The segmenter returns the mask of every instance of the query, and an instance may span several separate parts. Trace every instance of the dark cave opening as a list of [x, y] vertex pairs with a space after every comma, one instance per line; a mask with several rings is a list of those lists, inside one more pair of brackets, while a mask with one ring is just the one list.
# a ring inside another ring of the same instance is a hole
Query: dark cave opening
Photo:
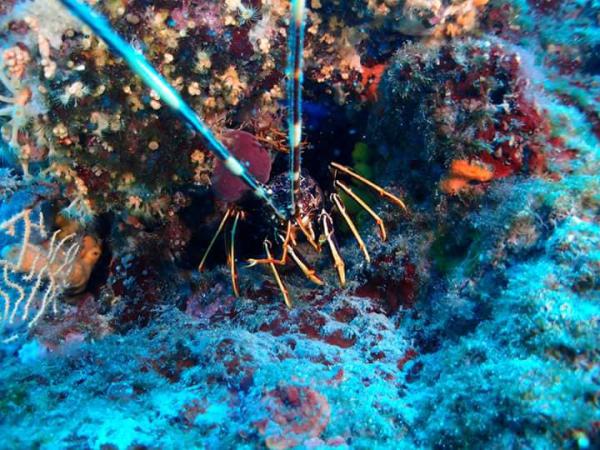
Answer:
[[[303, 149], [303, 172], [314, 178], [323, 191], [325, 200], [332, 189], [333, 178], [329, 166], [329, 162], [336, 162], [346, 165], [352, 165], [352, 151], [356, 143], [364, 139], [367, 125], [367, 110], [352, 110], [344, 105], [339, 105], [335, 102], [333, 93], [324, 86], [313, 82], [307, 82], [305, 86], [306, 93], [303, 102], [303, 139], [307, 144]], [[192, 269], [197, 267], [217, 228], [223, 213], [216, 211], [216, 199], [211, 192], [203, 191], [193, 195], [192, 204], [180, 213], [184, 221], [192, 231], [192, 237], [186, 253], [180, 264], [186, 268]], [[238, 204], [239, 208], [245, 212], [245, 218], [238, 223], [236, 243], [236, 254], [239, 262], [251, 257], [264, 257], [263, 238], [274, 240], [274, 227], [269, 219], [270, 213], [259, 200], [248, 194]], [[231, 232], [231, 222], [213, 248], [207, 260], [207, 268], [227, 264], [227, 246]], [[280, 153], [274, 159], [271, 180], [287, 171], [289, 162], [286, 154]], [[206, 219], [212, 215], [211, 221]]]

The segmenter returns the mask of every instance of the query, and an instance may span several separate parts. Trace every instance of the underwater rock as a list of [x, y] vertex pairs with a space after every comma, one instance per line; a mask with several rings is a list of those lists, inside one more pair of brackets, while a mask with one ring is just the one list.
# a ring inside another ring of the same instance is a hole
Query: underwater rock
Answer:
[[407, 44], [397, 54], [386, 73], [380, 86], [380, 102], [371, 115], [371, 130], [381, 149], [383, 157], [390, 161], [394, 171], [400, 175], [402, 184], [410, 185], [421, 200], [430, 199], [437, 190], [454, 195], [465, 191], [480, 192], [491, 181], [521, 174], [544, 175], [547, 171], [546, 159], [562, 150], [561, 141], [552, 139], [552, 128], [521, 65], [520, 56], [498, 41], [474, 40], [467, 39], [428, 47], [417, 44]]
[[[467, 34], [477, 28], [480, 20], [484, 17], [489, 0], [356, 0], [348, 2], [331, 2], [335, 5], [322, 5], [326, 10], [331, 9], [343, 16], [342, 8], [351, 9], [354, 13], [353, 20], [360, 23], [364, 27], [369, 27], [373, 29], [384, 28], [387, 32], [405, 36], [431, 38], [435, 40], [441, 40]], [[354, 25], [351, 20], [349, 25]]]

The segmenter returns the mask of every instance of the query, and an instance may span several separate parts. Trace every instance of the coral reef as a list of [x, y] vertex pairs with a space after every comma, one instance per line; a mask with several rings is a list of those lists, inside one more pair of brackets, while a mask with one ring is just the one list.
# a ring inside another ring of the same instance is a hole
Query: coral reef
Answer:
[[[303, 105], [303, 168], [298, 201], [303, 216], [315, 219], [315, 231], [274, 229], [264, 205], [170, 112], [169, 106], [56, 0], [12, 0], [0, 2], [0, 128], [0, 448], [414, 449], [475, 448], [600, 448], [600, 368], [597, 336], [600, 314], [600, 98], [598, 89], [600, 6], [596, 0], [361, 0], [307, 1]], [[159, 70], [241, 162], [283, 204], [290, 198], [285, 89], [290, 2], [277, 0], [91, 0], [117, 30]], [[288, 264], [279, 264], [280, 242], [294, 252]], [[361, 177], [386, 188], [372, 190]]]

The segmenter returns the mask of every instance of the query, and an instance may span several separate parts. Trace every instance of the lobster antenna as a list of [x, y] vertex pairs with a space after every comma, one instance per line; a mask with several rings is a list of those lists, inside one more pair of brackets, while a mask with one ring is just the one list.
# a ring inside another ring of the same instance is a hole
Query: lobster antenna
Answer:
[[302, 117], [302, 93], [303, 71], [304, 31], [305, 26], [306, 12], [305, 0], [291, 0], [291, 14], [288, 35], [288, 53], [287, 80], [288, 112], [289, 167], [290, 181], [290, 196], [289, 212], [292, 217], [297, 215], [297, 201], [300, 191], [301, 161]]
[[166, 80], [148, 61], [142, 54], [138, 52], [119, 35], [115, 31], [106, 18], [99, 14], [81, 0], [60, 0], [69, 11], [83, 22], [119, 56], [130, 66], [131, 70], [139, 76], [149, 88], [153, 89], [168, 106], [193, 130], [200, 134], [209, 150], [222, 161], [227, 169], [234, 175], [242, 179], [245, 184], [251, 188], [256, 196], [266, 203], [279, 219], [283, 220], [287, 219], [287, 214], [279, 209], [273, 202], [271, 193], [265, 189], [244, 166], [225, 146], [213, 133], [194, 110], [187, 104], [179, 94]]

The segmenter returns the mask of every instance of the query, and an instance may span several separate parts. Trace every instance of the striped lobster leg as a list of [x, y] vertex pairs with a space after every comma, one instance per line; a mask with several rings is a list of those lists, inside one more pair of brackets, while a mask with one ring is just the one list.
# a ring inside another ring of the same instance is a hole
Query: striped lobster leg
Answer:
[[131, 70], [139, 76], [149, 88], [153, 89], [168, 106], [193, 130], [199, 133], [208, 149], [217, 157], [223, 161], [225, 166], [230, 172], [241, 179], [253, 190], [254, 194], [266, 204], [280, 220], [286, 220], [288, 216], [287, 212], [280, 210], [273, 201], [272, 196], [232, 154], [214, 134], [198, 115], [183, 99], [179, 94], [166, 80], [148, 61], [143, 55], [137, 52], [119, 35], [115, 31], [106, 18], [97, 13], [82, 0], [60, 0], [66, 8], [88, 26], [119, 56], [130, 66]]
[[297, 201], [300, 191], [301, 161], [302, 117], [302, 93], [303, 71], [304, 32], [306, 12], [305, 0], [291, 0], [291, 14], [288, 35], [287, 93], [288, 101], [288, 124], [289, 158], [290, 192], [289, 214], [294, 218], [298, 212]]

